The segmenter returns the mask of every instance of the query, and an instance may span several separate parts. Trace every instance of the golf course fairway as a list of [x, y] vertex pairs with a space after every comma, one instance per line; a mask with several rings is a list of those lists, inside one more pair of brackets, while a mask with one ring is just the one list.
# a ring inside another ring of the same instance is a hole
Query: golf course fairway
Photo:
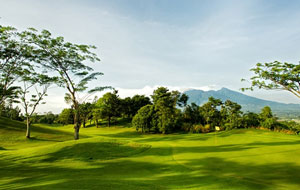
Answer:
[[243, 129], [204, 134], [173, 134], [165, 135], [153, 134], [143, 135], [136, 132], [134, 128], [121, 126], [103, 127], [89, 126], [80, 130], [80, 137], [78, 141], [73, 140], [73, 130], [71, 125], [65, 126], [59, 126], [33, 125], [32, 130], [32, 139], [25, 139], [25, 127], [23, 123], [3, 118], [0, 118], [0, 190], [20, 189], [37, 190], [47, 189], [51, 190], [64, 189], [126, 189], [130, 190], [155, 189], [201, 189], [205, 190], [214, 189], [235, 189], [242, 190], [251, 189], [255, 190], [300, 189], [300, 137], [296, 135], [291, 135], [275, 132], [252, 129]]

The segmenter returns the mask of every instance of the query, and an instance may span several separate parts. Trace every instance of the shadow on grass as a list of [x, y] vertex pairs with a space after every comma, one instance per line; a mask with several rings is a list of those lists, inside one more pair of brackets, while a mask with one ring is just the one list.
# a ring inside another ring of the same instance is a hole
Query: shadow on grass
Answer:
[[[257, 142], [242, 144], [236, 144], [212, 146], [193, 146], [187, 145], [171, 148], [167, 143], [162, 147], [155, 147], [146, 149], [139, 147], [113, 142], [90, 142], [77, 144], [63, 148], [52, 153], [44, 155], [47, 158], [42, 158], [35, 164], [30, 161], [16, 162], [8, 157], [0, 158], [0, 189], [111, 189], [164, 189], [168, 190], [175, 189], [232, 189], [255, 190], [259, 189], [263, 190], [276, 189], [300, 189], [300, 166], [292, 163], [283, 162], [275, 164], [255, 164], [255, 157], [252, 163], [242, 163], [218, 157], [192, 158], [182, 159], [180, 163], [173, 157], [174, 149], [176, 154], [185, 153], [204, 153], [242, 151], [248, 149], [256, 148], [259, 146], [279, 146], [298, 145], [300, 141], [284, 141], [282, 142]], [[139, 142], [147, 142], [166, 141], [173, 142], [177, 140], [206, 140], [212, 137], [211, 135], [157, 135], [153, 136], [148, 136], [141, 139], [135, 139]], [[63, 165], [64, 162], [71, 162], [78, 161], [83, 165], [76, 165], [71, 168]], [[129, 134], [123, 133], [112, 134], [114, 135], [125, 136]]]
[[1, 147], [0, 146], [0, 150], [7, 150], [5, 148]]
[[15, 180], [0, 185], [0, 189], [83, 189], [186, 189], [192, 188], [197, 189], [254, 189], [290, 189], [290, 185], [295, 188], [300, 187], [300, 166], [289, 163], [280, 163], [275, 165], [269, 164], [257, 165], [248, 163], [244, 164], [215, 157], [207, 157], [209, 158], [189, 160], [185, 163], [189, 168], [174, 162], [163, 162], [159, 163], [148, 160], [143, 160], [137, 161], [120, 159], [113, 162], [105, 162], [99, 163], [92, 168], [70, 168], [58, 167], [51, 164], [42, 167], [26, 164], [22, 165], [12, 165], [5, 161], [1, 160], [0, 165], [6, 165], [2, 169], [0, 177]]
[[[111, 127], [121, 127], [130, 128], [132, 126], [131, 123], [131, 119], [129, 118], [116, 118], [118, 119], [113, 119], [111, 122]], [[104, 120], [100, 121], [98, 121], [98, 128], [108, 127], [108, 121]], [[96, 125], [94, 121], [92, 122], [88, 122], [86, 123], [86, 127], [84, 128], [96, 127]]]
[[[25, 123], [18, 121], [12, 120], [8, 118], [0, 117], [0, 124], [1, 130], [13, 131], [17, 131], [24, 132], [24, 135], [26, 131], [26, 127]], [[31, 130], [33, 134], [36, 133], [53, 134], [58, 134], [67, 135], [71, 134], [71, 133], [55, 129], [56, 128], [50, 129], [49, 129], [45, 127], [41, 127], [36, 124], [34, 124], [31, 126]]]
[[136, 144], [128, 145], [128, 143], [123, 143], [117, 142], [110, 141], [112, 142], [92, 142], [76, 144], [74, 145], [65, 147], [53, 153], [46, 155], [42, 155], [48, 158], [41, 160], [47, 162], [52, 162], [65, 159], [69, 159], [86, 161], [97, 160], [109, 160], [117, 158], [127, 157], [144, 152], [151, 147], [149, 146]]

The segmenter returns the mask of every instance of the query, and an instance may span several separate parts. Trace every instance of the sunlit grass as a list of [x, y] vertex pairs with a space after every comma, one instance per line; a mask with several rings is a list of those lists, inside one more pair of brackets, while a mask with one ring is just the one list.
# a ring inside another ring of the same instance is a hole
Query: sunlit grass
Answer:
[[25, 140], [25, 133], [24, 124], [0, 118], [0, 165], [1, 169], [0, 176], [0, 189], [113, 189], [257, 189], [300, 189], [300, 140], [299, 136], [251, 129], [246, 129], [204, 134], [178, 134], [162, 135], [158, 134], [144, 135], [138, 133], [126, 123], [126, 127], [117, 124], [111, 127], [102, 124], [99, 129], [92, 125], [80, 130], [80, 140], [73, 141], [73, 125], [62, 126], [34, 125], [32, 132], [33, 140]]

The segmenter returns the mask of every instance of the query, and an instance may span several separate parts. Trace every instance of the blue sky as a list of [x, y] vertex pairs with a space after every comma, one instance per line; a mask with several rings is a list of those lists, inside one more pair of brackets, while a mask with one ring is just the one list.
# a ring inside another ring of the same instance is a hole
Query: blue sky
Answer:
[[[252, 74], [248, 71], [258, 62], [267, 62], [276, 60], [297, 63], [300, 59], [300, 1], [273, 1], [265, 0], [237, 1], [221, 0], [217, 1], [209, 0], [188, 0], [184, 1], [174, 0], [111, 0], [107, 1], [77, 0], [62, 0], [58, 1], [42, 0], [0, 0], [0, 23], [4, 25], [11, 25], [21, 30], [30, 27], [49, 30], [55, 35], [64, 36], [66, 40], [77, 43], [92, 44], [98, 47], [97, 52], [102, 62], [92, 66], [98, 71], [104, 72], [104, 76], [91, 85], [110, 85], [118, 88], [123, 96], [130, 95], [134, 93], [149, 93], [156, 86], [164, 85], [174, 89], [196, 88], [205, 89], [217, 89], [223, 87], [227, 87], [234, 90], [247, 86], [247, 83], [242, 83], [240, 78], [249, 78]], [[247, 94], [266, 99], [290, 103], [300, 103], [298, 99], [286, 92], [266, 91], [258, 90]], [[58, 90], [50, 96], [57, 102], [62, 101], [63, 90]], [[52, 109], [58, 109], [53, 105]]]

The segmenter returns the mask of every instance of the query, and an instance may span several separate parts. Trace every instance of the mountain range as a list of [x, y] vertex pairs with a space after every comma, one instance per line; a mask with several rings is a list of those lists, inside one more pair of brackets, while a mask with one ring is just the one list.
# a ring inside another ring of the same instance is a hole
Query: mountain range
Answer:
[[261, 109], [265, 106], [270, 106], [272, 110], [277, 116], [282, 117], [289, 117], [294, 118], [300, 116], [300, 104], [288, 104], [265, 100], [249, 96], [236, 91], [231, 90], [226, 88], [223, 88], [219, 90], [202, 91], [204, 90], [196, 90], [194, 89], [185, 91], [184, 93], [189, 96], [188, 104], [189, 102], [189, 104], [193, 102], [197, 104], [197, 105], [201, 105], [207, 102], [209, 97], [211, 96], [215, 98], [221, 99], [223, 102], [229, 99], [230, 100], [237, 103], [241, 105], [244, 112], [249, 111], [259, 113]]

